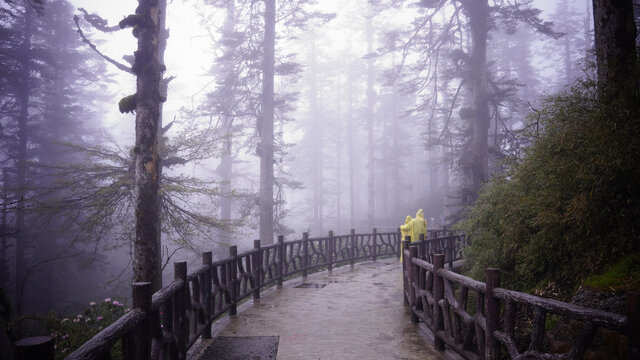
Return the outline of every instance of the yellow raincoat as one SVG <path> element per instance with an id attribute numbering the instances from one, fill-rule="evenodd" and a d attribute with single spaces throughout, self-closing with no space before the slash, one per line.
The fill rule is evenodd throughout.
<path id="1" fill-rule="evenodd" d="M 418 209 L 416 216 L 411 222 L 412 242 L 419 240 L 419 234 L 424 234 L 426 239 L 427 227 L 427 222 L 424 216 L 424 213 L 422 209 Z"/>
<path id="2" fill-rule="evenodd" d="M 404 240 L 406 236 L 411 236 L 412 231 L 411 228 L 411 221 L 413 220 L 411 216 L 409 215 L 408 214 L 405 220 L 405 224 L 400 226 L 401 234 L 402 237 L 401 240 Z M 402 257 L 403 255 L 401 251 L 401 253 L 401 263 L 402 261 Z"/>

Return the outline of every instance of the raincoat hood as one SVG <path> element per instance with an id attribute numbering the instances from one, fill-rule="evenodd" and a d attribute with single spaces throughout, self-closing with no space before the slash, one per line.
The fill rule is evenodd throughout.
<path id="1" fill-rule="evenodd" d="M 424 214 L 423 209 L 420 209 L 417 211 L 416 218 L 420 217 L 418 218 L 424 218 Z"/>
<path id="2" fill-rule="evenodd" d="M 410 215 L 407 215 L 406 219 L 405 220 L 405 224 L 409 224 L 411 222 L 412 218 Z"/>

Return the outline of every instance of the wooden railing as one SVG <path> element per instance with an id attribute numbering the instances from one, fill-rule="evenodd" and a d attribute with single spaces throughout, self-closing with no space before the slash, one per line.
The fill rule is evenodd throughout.
<path id="1" fill-rule="evenodd" d="M 185 359 L 187 349 L 200 337 L 211 338 L 211 323 L 225 314 L 236 315 L 238 303 L 249 297 L 260 298 L 260 292 L 267 287 L 275 285 L 281 286 L 284 280 L 299 275 L 306 276 L 310 273 L 326 269 L 330 271 L 336 266 L 367 260 L 374 260 L 383 256 L 400 256 L 400 232 L 378 232 L 374 228 L 372 233 L 358 234 L 353 230 L 347 235 L 334 236 L 332 231 L 326 237 L 310 238 L 306 232 L 301 240 L 283 242 L 282 236 L 278 237 L 277 243 L 263 247 L 258 239 L 254 243 L 254 249 L 238 255 L 236 246 L 230 246 L 230 257 L 213 263 L 211 251 L 203 253 L 202 264 L 188 273 L 186 262 L 174 262 L 175 281 L 152 295 L 150 283 L 133 283 L 132 288 L 132 310 L 96 335 L 67 357 L 67 359 L 111 359 L 111 350 L 119 340 L 125 359 Z M 444 248 L 452 247 L 451 254 L 459 254 L 459 245 L 453 250 L 454 243 L 444 239 L 437 243 Z M 431 230 L 428 235 L 434 237 L 446 233 L 441 230 Z"/>
<path id="2" fill-rule="evenodd" d="M 411 321 L 417 323 L 421 320 L 434 334 L 434 347 L 438 350 L 445 350 L 445 344 L 466 359 L 582 359 L 592 343 L 599 327 L 626 338 L 628 359 L 640 359 L 640 293 L 628 292 L 626 298 L 627 305 L 626 316 L 593 309 L 500 288 L 500 269 L 487 269 L 485 283 L 463 276 L 445 268 L 445 262 L 451 259 L 443 254 L 433 254 L 427 245 L 413 243 L 403 240 L 405 301 L 411 308 Z M 548 321 L 552 316 L 556 320 L 570 322 L 581 329 L 564 350 L 545 347 L 545 332 L 553 321 Z M 615 358 L 614 354 L 608 354 L 603 358 Z"/>

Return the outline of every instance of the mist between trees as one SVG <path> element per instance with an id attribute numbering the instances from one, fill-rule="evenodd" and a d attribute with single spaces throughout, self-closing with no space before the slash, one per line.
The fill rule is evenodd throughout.
<path id="1" fill-rule="evenodd" d="M 311 236 L 371 229 L 395 229 L 422 207 L 430 229 L 454 225 L 475 200 L 484 181 L 511 168 L 507 159 L 519 159 L 532 141 L 529 114 L 537 110 L 541 98 L 562 89 L 581 75 L 592 58 L 593 39 L 590 0 L 557 1 L 542 15 L 537 2 L 436 0 L 408 1 L 284 1 L 206 0 L 197 2 L 140 0 L 135 15 L 130 3 L 53 0 L 25 0 L 0 3 L 0 133 L 2 140 L 2 229 L 0 275 L 5 317 L 53 309 L 62 312 L 84 308 L 89 301 L 128 294 L 130 280 L 153 281 L 156 289 L 173 274 L 162 269 L 173 260 L 197 260 L 201 251 L 213 250 L 216 258 L 226 257 L 228 244 L 248 248 L 257 237 L 269 245 L 277 234 L 293 240 L 307 230 Z M 108 5 L 110 15 L 121 5 L 121 17 L 109 18 L 102 13 Z"/>

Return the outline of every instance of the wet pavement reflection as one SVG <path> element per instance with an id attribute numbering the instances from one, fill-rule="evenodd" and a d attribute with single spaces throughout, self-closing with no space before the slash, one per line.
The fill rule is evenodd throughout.
<path id="1" fill-rule="evenodd" d="M 277 360 L 296 359 L 444 359 L 443 355 L 433 350 L 418 326 L 410 322 L 408 309 L 403 305 L 401 274 L 401 266 L 398 259 L 384 259 L 379 261 L 358 264 L 352 269 L 347 265 L 334 269 L 332 273 L 323 272 L 286 282 L 283 288 L 266 290 L 259 301 L 251 300 L 239 307 L 237 316 L 226 317 L 213 324 L 213 340 L 206 340 L 199 344 L 193 359 L 204 360 L 223 358 L 206 350 L 217 337 L 278 337 Z"/>

